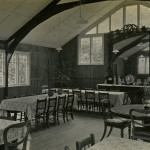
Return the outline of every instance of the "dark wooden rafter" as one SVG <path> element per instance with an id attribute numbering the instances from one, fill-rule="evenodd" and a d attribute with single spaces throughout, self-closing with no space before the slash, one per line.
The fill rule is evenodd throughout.
<path id="1" fill-rule="evenodd" d="M 73 8 L 80 5 L 80 1 L 70 2 L 69 3 L 57 4 L 62 0 L 53 0 L 51 3 L 42 10 L 35 16 L 22 27 L 7 40 L 6 41 L 6 45 L 8 45 L 8 50 L 7 48 L 8 53 L 13 53 L 16 47 L 23 38 L 34 28 L 41 23 L 55 15 L 66 10 Z M 108 1 L 106 0 L 81 0 L 81 3 L 84 4 L 96 3 L 97 2 Z"/>

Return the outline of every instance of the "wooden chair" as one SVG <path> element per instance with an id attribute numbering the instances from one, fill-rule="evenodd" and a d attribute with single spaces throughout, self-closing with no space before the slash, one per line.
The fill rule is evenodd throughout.
<path id="1" fill-rule="evenodd" d="M 130 100 L 129 102 L 130 99 L 127 91 L 126 93 L 125 91 L 123 104 L 124 105 L 130 104 Z"/>
<path id="2" fill-rule="evenodd" d="M 95 105 L 96 107 L 95 102 L 95 92 L 93 91 L 85 91 L 86 107 L 86 110 L 91 110 L 89 109 L 93 108 L 91 109 L 95 111 Z"/>
<path id="3" fill-rule="evenodd" d="M 46 117 L 45 119 L 46 113 L 46 107 L 47 99 L 46 98 L 44 99 L 39 99 L 41 100 L 37 99 L 36 108 L 35 121 L 36 131 L 38 128 L 38 126 L 40 122 L 40 119 L 44 120 L 43 121 L 44 128 L 46 128 Z"/>
<path id="4" fill-rule="evenodd" d="M 64 96 L 58 96 L 58 101 L 57 108 L 57 112 L 56 110 L 57 114 L 56 112 L 57 119 L 58 125 L 59 123 L 59 117 L 63 117 L 64 124 L 65 122 L 65 118 L 66 110 L 65 112 L 66 106 L 66 95 L 62 95 Z"/>
<path id="5" fill-rule="evenodd" d="M 69 89 L 63 89 L 63 93 L 65 94 L 69 94 Z"/>
<path id="6" fill-rule="evenodd" d="M 66 113 L 66 117 L 68 122 L 68 116 L 70 113 L 72 119 L 74 119 L 73 110 L 74 99 L 74 95 L 73 94 L 69 94 L 67 99 L 66 110 L 65 109 Z M 68 113 L 69 113 L 69 114 L 68 114 Z"/>
<path id="7" fill-rule="evenodd" d="M 2 150 L 18 150 L 17 147 L 18 145 L 23 144 L 23 146 L 22 150 L 26 150 L 27 141 L 30 127 L 29 126 L 29 122 L 27 122 L 29 121 L 25 122 L 13 124 L 5 128 L 3 134 L 4 144 L 4 148 L 6 148 Z M 17 128 L 21 128 L 25 129 L 24 132 L 24 134 L 22 138 L 20 139 L 14 140 L 16 141 L 10 142 L 8 139 L 9 135 L 9 131 Z"/>
<path id="8" fill-rule="evenodd" d="M 84 106 L 83 107 L 84 104 L 83 103 L 81 90 L 74 89 L 73 92 L 74 96 L 77 95 L 78 97 L 77 96 L 78 100 L 77 98 L 78 110 L 80 108 L 81 110 Z"/>
<path id="9" fill-rule="evenodd" d="M 91 146 L 93 146 L 95 143 L 95 139 L 94 134 L 90 134 L 90 137 L 88 137 L 79 142 L 80 141 L 76 141 L 76 150 L 82 150 L 84 147 L 84 150 Z"/>
<path id="10" fill-rule="evenodd" d="M 51 97 L 53 98 L 49 98 L 48 103 L 46 115 L 46 123 L 48 127 L 49 125 L 49 120 L 53 121 L 55 125 L 56 121 L 56 111 L 57 97 Z"/>
<path id="11" fill-rule="evenodd" d="M 130 112 L 130 116 L 132 124 L 132 139 L 138 140 L 136 139 L 141 139 L 145 141 L 149 141 L 150 143 L 150 117 L 147 115 L 150 114 L 150 110 L 135 109 L 131 109 Z M 139 116 L 141 121 L 137 120 L 138 118 L 139 117 L 135 118 L 134 114 L 135 115 L 136 112 L 136 116 Z"/>
<path id="12" fill-rule="evenodd" d="M 101 101 L 104 100 L 109 100 L 109 93 L 104 93 L 98 92 L 98 100 L 99 100 L 97 104 L 99 112 L 99 116 L 101 111 L 102 106 Z"/>
<path id="13" fill-rule="evenodd" d="M 107 136 L 108 137 L 111 133 L 113 129 L 113 127 L 115 128 L 119 128 L 121 131 L 121 136 L 123 139 L 124 135 L 124 130 L 127 126 L 128 128 L 129 137 L 130 139 L 131 129 L 131 121 L 129 119 L 121 118 L 118 117 L 118 118 L 113 117 L 111 110 L 111 105 L 109 100 L 107 99 L 101 101 L 102 107 L 103 116 L 104 122 L 104 131 L 101 139 L 102 141 L 105 136 L 107 131 L 107 127 L 110 127 L 110 129 Z"/>

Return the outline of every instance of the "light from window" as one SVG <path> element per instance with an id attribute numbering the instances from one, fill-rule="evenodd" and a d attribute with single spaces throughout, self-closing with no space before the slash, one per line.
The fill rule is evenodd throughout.
<path id="1" fill-rule="evenodd" d="M 138 74 L 149 74 L 149 57 L 145 57 L 142 55 L 141 54 L 138 58 Z"/>
<path id="2" fill-rule="evenodd" d="M 29 53 L 25 52 L 14 52 L 13 56 L 11 58 L 8 68 L 8 85 L 11 86 L 28 85 L 29 85 L 30 81 L 29 83 L 30 76 L 29 73 L 30 66 L 29 59 Z M 0 86 L 4 86 L 5 80 L 5 68 L 4 61 L 5 63 L 4 55 L 5 55 L 4 51 L 0 51 Z"/>
<path id="3" fill-rule="evenodd" d="M 99 24 L 98 25 L 98 33 L 106 33 L 110 31 L 109 28 L 109 18 L 106 19 L 102 22 Z"/>
<path id="4" fill-rule="evenodd" d="M 149 18 L 150 10 L 150 8 L 142 5 L 140 5 L 140 27 L 144 26 L 149 27 L 150 26 L 150 22 L 149 19 L 146 18 Z"/>
<path id="5" fill-rule="evenodd" d="M 133 24 L 137 25 L 137 5 L 132 5 L 134 6 L 127 6 L 126 9 L 126 24 Z"/>
<path id="6" fill-rule="evenodd" d="M 84 37 L 80 38 L 80 42 L 79 55 L 79 64 L 82 65 L 92 65 L 90 64 L 95 65 L 93 64 L 98 65 L 103 65 L 104 63 L 104 52 L 103 43 L 102 36 L 91 36 L 89 37 Z"/>
<path id="7" fill-rule="evenodd" d="M 102 38 L 100 37 L 93 37 L 92 40 L 92 44 L 91 53 L 92 51 L 91 55 L 92 53 L 91 59 L 91 63 L 94 64 L 99 64 L 103 65 L 104 63 L 104 55 L 103 51 L 104 53 L 102 43 Z"/>
<path id="8" fill-rule="evenodd" d="M 0 51 L 0 86 L 3 86 L 4 84 L 4 53 Z"/>

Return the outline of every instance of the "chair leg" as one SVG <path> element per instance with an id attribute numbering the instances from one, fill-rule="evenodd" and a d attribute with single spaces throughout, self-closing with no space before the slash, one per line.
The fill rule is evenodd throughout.
<path id="1" fill-rule="evenodd" d="M 73 121 L 74 119 L 73 110 L 71 110 L 71 117 Z"/>
<path id="2" fill-rule="evenodd" d="M 128 128 L 129 140 L 131 137 L 131 124 Z"/>
<path id="3" fill-rule="evenodd" d="M 102 141 L 106 134 L 107 128 L 107 126 L 104 122 L 104 130 L 103 135 L 100 141 Z"/>
<path id="4" fill-rule="evenodd" d="M 66 111 L 66 117 L 68 123 L 68 111 Z"/>
<path id="5" fill-rule="evenodd" d="M 110 136 L 111 133 L 113 129 L 113 127 L 110 127 L 109 133 L 108 133 L 107 137 Z"/>
<path id="6" fill-rule="evenodd" d="M 121 138 L 125 137 L 124 136 L 124 129 L 121 129 Z"/>
<path id="7" fill-rule="evenodd" d="M 65 110 L 63 113 L 63 118 L 65 124 Z"/>
<path id="8" fill-rule="evenodd" d="M 57 121 L 59 125 L 59 112 L 57 112 Z"/>

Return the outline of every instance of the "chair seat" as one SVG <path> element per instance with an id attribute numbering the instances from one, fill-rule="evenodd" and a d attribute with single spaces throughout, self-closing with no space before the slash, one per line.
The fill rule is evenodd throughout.
<path id="1" fill-rule="evenodd" d="M 128 123 L 132 122 L 128 119 L 122 118 L 115 118 L 111 119 L 107 119 L 106 121 L 109 123 L 114 123 L 119 124 L 120 123 L 121 124 Z"/>

